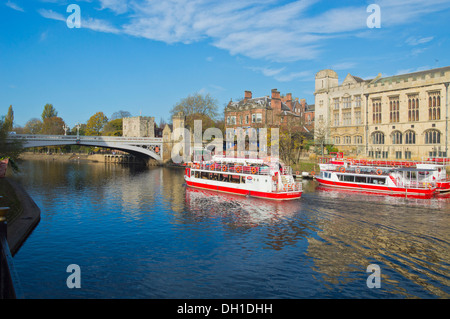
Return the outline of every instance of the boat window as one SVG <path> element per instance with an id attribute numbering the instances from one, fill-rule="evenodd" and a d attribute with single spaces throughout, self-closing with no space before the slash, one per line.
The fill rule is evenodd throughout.
<path id="1" fill-rule="evenodd" d="M 358 183 L 367 183 L 367 177 L 365 176 L 361 176 L 357 175 L 356 177 L 355 175 L 355 181 Z"/>
<path id="2" fill-rule="evenodd" d="M 343 181 L 352 182 L 356 181 L 355 180 L 354 176 L 352 175 L 343 175 Z"/>
<path id="3" fill-rule="evenodd" d="M 382 185 L 384 185 L 386 181 L 386 178 L 384 177 L 369 177 L 368 179 L 368 183 Z"/>

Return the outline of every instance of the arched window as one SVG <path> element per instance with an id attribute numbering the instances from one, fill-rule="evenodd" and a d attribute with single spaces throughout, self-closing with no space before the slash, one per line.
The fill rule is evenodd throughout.
<path id="1" fill-rule="evenodd" d="M 377 131 L 377 132 L 372 133 L 371 138 L 372 136 L 372 144 L 384 144 L 385 142 L 385 136 L 383 132 L 381 132 Z"/>
<path id="2" fill-rule="evenodd" d="M 395 131 L 391 134 L 392 140 L 392 144 L 402 144 L 402 137 L 403 137 L 401 132 L 399 131 Z"/>
<path id="3" fill-rule="evenodd" d="M 425 132 L 425 144 L 440 144 L 440 137 L 441 133 L 437 130 L 432 129 Z"/>
<path id="4" fill-rule="evenodd" d="M 414 131 L 410 130 L 409 130 L 404 133 L 405 138 L 405 144 L 415 144 L 416 142 L 416 133 Z"/>

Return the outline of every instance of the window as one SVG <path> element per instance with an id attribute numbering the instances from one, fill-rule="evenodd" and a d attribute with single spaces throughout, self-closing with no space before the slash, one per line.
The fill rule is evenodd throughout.
<path id="1" fill-rule="evenodd" d="M 246 124 L 249 124 L 249 115 L 246 115 Z"/>
<path id="2" fill-rule="evenodd" d="M 333 98 L 334 110 L 339 110 L 339 98 L 335 98 L 334 100 Z"/>
<path id="3" fill-rule="evenodd" d="M 406 132 L 405 133 L 405 144 L 415 144 L 416 142 L 416 135 L 414 131 L 410 130 Z"/>
<path id="4" fill-rule="evenodd" d="M 255 123 L 256 121 L 256 114 L 252 114 L 252 123 Z"/>
<path id="5" fill-rule="evenodd" d="M 355 125 L 359 125 L 362 124 L 361 111 L 356 111 L 355 114 Z"/>
<path id="6" fill-rule="evenodd" d="M 354 144 L 362 144 L 362 136 L 355 136 L 354 139 Z"/>
<path id="7" fill-rule="evenodd" d="M 343 108 L 346 109 L 351 108 L 351 97 L 343 97 Z"/>
<path id="8" fill-rule="evenodd" d="M 355 108 L 361 107 L 361 96 L 359 95 L 357 96 L 355 96 Z"/>
<path id="9" fill-rule="evenodd" d="M 262 123 L 262 114 L 261 113 L 257 113 L 256 116 L 256 123 Z"/>
<path id="10" fill-rule="evenodd" d="M 230 121 L 232 125 L 236 124 L 236 116 L 230 116 Z"/>
<path id="11" fill-rule="evenodd" d="M 437 130 L 429 130 L 425 132 L 425 144 L 440 144 L 440 132 Z"/>
<path id="12" fill-rule="evenodd" d="M 227 119 L 227 124 L 230 124 L 230 116 L 228 116 Z"/>
<path id="13" fill-rule="evenodd" d="M 344 112 L 343 115 L 343 125 L 351 125 L 351 112 Z"/>
<path id="14" fill-rule="evenodd" d="M 411 151 L 405 151 L 405 159 L 411 159 Z"/>
<path id="15" fill-rule="evenodd" d="M 409 96 L 408 99 L 408 121 L 419 121 L 419 100 L 417 95 L 413 96 Z"/>
<path id="16" fill-rule="evenodd" d="M 440 92 L 432 92 L 434 93 L 429 93 L 428 105 L 429 109 L 429 120 L 440 120 L 441 116 L 441 101 Z"/>
<path id="17" fill-rule="evenodd" d="M 389 103 L 390 113 L 390 122 L 393 123 L 399 122 L 399 101 L 398 97 L 394 98 L 391 98 Z"/>
<path id="18" fill-rule="evenodd" d="M 402 144 L 402 133 L 400 131 L 396 131 L 392 133 L 392 144 Z"/>
<path id="19" fill-rule="evenodd" d="M 397 159 L 401 159 L 402 157 L 402 152 L 400 151 L 396 151 L 395 154 L 395 158 Z"/>
<path id="20" fill-rule="evenodd" d="M 372 144 L 384 144 L 384 133 L 380 132 L 376 132 L 372 133 Z"/>
<path id="21" fill-rule="evenodd" d="M 340 137 L 334 137 L 334 144 L 340 144 Z"/>
<path id="22" fill-rule="evenodd" d="M 351 144 L 351 136 L 344 136 L 344 144 Z"/>
<path id="23" fill-rule="evenodd" d="M 339 126 L 339 115 L 338 113 L 334 115 L 334 126 Z"/>
<path id="24" fill-rule="evenodd" d="M 372 106 L 373 118 L 373 122 L 374 124 L 378 124 L 381 123 L 382 119 L 381 106 L 381 100 L 373 100 Z"/>

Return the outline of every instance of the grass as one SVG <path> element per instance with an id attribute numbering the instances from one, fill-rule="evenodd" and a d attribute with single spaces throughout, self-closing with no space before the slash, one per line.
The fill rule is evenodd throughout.
<path id="1" fill-rule="evenodd" d="M 3 198 L 0 198 L 0 207 L 9 207 L 10 210 L 6 217 L 8 223 L 12 223 L 23 211 L 22 205 L 15 192 L 13 188 L 10 184 L 6 178 L 0 178 L 0 196 Z"/>
<path id="2" fill-rule="evenodd" d="M 301 173 L 302 172 L 308 172 L 310 173 L 314 171 L 314 172 L 318 172 L 319 171 L 319 167 L 317 163 L 315 161 L 311 161 L 305 160 L 297 164 L 292 165 L 292 169 L 294 173 L 297 171 Z"/>

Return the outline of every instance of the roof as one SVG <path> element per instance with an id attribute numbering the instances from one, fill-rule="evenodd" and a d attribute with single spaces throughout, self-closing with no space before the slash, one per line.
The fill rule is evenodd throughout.
<path id="1" fill-rule="evenodd" d="M 410 73 L 407 73 L 393 76 L 385 77 L 381 77 L 378 79 L 373 82 L 375 83 L 390 82 L 394 82 L 400 80 L 409 78 L 413 78 L 417 77 L 417 78 L 430 74 L 441 73 L 450 72 L 450 66 L 446 67 L 445 67 L 427 70 Z"/>

